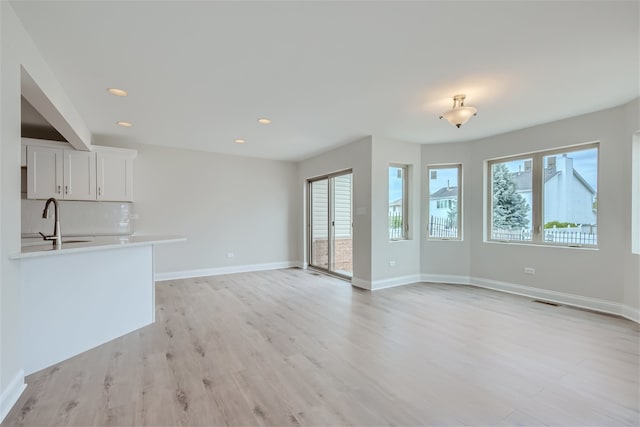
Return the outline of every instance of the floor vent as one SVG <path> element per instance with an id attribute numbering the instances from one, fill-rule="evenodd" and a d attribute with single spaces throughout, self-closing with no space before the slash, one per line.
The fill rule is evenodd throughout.
<path id="1" fill-rule="evenodd" d="M 533 300 L 533 302 L 543 304 L 552 306 L 557 307 L 561 305 L 553 302 L 552 302 L 540 300 Z"/>

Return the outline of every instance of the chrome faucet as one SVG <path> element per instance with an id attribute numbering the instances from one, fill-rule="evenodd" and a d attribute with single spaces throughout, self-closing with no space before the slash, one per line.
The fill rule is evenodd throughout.
<path id="1" fill-rule="evenodd" d="M 54 206 L 54 228 L 53 235 L 47 236 L 40 232 L 39 234 L 47 241 L 53 241 L 53 246 L 61 246 L 62 240 L 60 229 L 59 214 L 59 208 L 57 200 L 54 198 L 49 198 L 46 202 L 44 210 L 41 218 L 48 218 L 49 205 L 53 202 Z"/>

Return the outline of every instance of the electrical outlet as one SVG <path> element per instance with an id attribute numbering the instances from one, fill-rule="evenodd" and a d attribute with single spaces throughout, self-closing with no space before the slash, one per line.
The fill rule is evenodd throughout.
<path id="1" fill-rule="evenodd" d="M 232 258 L 234 257 L 234 253 L 232 252 L 228 252 L 227 254 L 227 258 Z"/>
<path id="2" fill-rule="evenodd" d="M 535 268 L 527 267 L 524 268 L 524 273 L 530 275 L 535 275 Z"/>
<path id="3" fill-rule="evenodd" d="M 389 266 L 391 267 L 395 267 L 397 263 L 396 262 L 395 260 L 390 260 L 389 262 Z"/>

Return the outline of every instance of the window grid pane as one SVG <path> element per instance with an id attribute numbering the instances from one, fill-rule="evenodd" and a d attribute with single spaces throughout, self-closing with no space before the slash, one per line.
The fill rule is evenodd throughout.
<path id="1" fill-rule="evenodd" d="M 551 154 L 543 157 L 544 172 L 543 193 L 543 242 L 548 243 L 575 245 L 597 245 L 597 148 L 590 149 Z"/>
<path id="2" fill-rule="evenodd" d="M 532 157 L 510 161 L 493 163 L 491 167 L 492 179 L 492 209 L 491 216 L 492 231 L 491 238 L 495 240 L 508 241 L 532 241 L 532 227 L 533 223 L 532 216 L 533 180 Z"/>
<path id="3" fill-rule="evenodd" d="M 460 192 L 459 182 L 461 174 L 461 165 L 453 165 L 449 166 L 427 166 L 429 199 L 428 204 L 428 238 L 433 239 L 461 239 L 460 226 L 461 221 L 460 214 Z"/>
<path id="4" fill-rule="evenodd" d="M 388 234 L 389 240 L 403 240 L 407 239 L 407 207 L 406 205 L 407 183 L 406 179 L 408 167 L 403 165 L 393 165 L 389 167 L 389 195 Z"/>
<path id="5" fill-rule="evenodd" d="M 549 150 L 532 154 L 488 162 L 490 187 L 488 205 L 488 240 L 511 242 L 531 242 L 536 244 L 568 246 L 597 246 L 598 164 L 598 143 L 591 143 L 574 148 Z"/>

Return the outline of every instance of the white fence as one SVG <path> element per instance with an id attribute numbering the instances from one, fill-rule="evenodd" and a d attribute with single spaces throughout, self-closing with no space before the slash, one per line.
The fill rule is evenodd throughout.
<path id="1" fill-rule="evenodd" d="M 544 229 L 544 242 L 568 245 L 589 245 L 593 246 L 597 245 L 597 228 L 594 226 L 584 226 L 584 227 Z M 519 241 L 532 241 L 532 230 L 498 230 L 494 229 L 492 232 L 492 240 Z"/>

